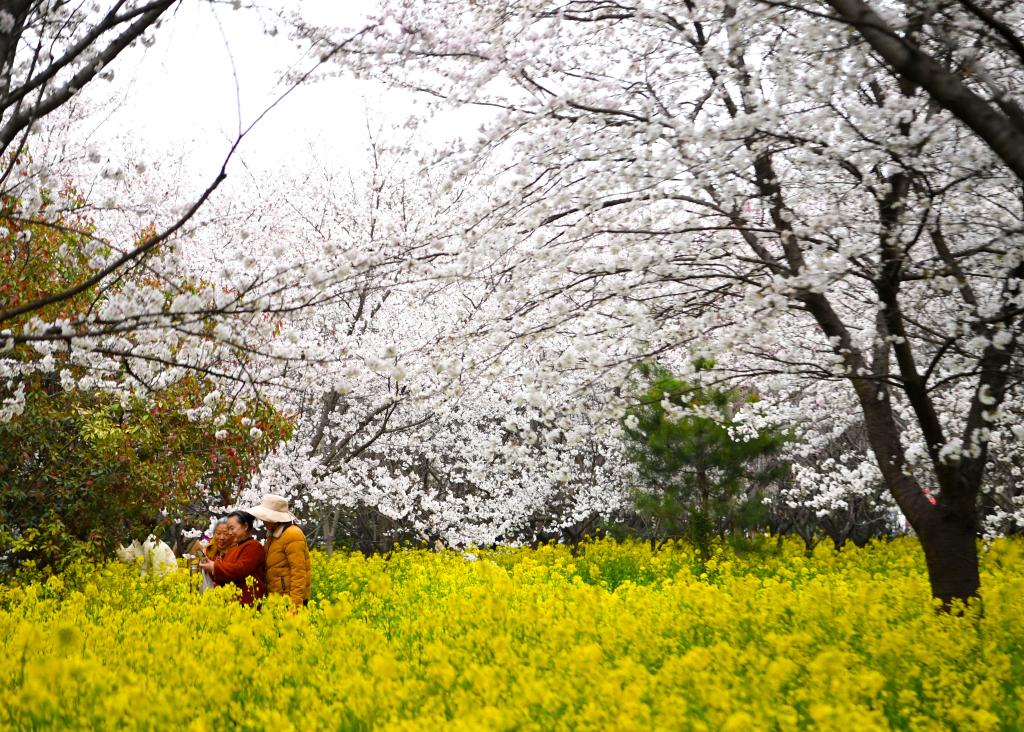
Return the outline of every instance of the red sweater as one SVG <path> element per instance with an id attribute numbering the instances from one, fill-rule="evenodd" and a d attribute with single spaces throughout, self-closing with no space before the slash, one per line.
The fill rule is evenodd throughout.
<path id="1" fill-rule="evenodd" d="M 240 603 L 244 605 L 250 605 L 265 596 L 264 569 L 265 553 L 261 543 L 249 538 L 242 543 L 226 550 L 222 555 L 215 559 L 212 575 L 214 581 L 219 585 L 231 582 L 241 590 Z"/>

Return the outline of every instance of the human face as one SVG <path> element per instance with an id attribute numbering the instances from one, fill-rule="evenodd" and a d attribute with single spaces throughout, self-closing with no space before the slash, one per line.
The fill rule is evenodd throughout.
<path id="1" fill-rule="evenodd" d="M 225 548 L 229 546 L 233 543 L 233 539 L 226 523 L 217 525 L 214 532 L 214 538 L 218 547 Z"/>
<path id="2" fill-rule="evenodd" d="M 233 544 L 239 544 L 249 536 L 249 530 L 246 525 L 239 521 L 236 516 L 229 517 L 226 525 Z"/>

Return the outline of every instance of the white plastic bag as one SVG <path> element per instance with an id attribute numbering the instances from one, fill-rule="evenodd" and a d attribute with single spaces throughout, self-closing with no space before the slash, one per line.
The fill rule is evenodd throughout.
<path id="1" fill-rule="evenodd" d="M 201 574 L 202 580 L 201 584 L 199 588 L 199 593 L 201 594 L 208 590 L 216 586 L 212 578 L 205 570 L 201 570 Z"/>

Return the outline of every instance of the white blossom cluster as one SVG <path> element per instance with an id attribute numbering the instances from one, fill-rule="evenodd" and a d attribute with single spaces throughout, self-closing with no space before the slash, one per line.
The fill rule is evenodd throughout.
<path id="1" fill-rule="evenodd" d="M 1007 531 L 1024 523 L 1015 482 L 1024 461 L 1019 410 L 1024 266 L 1019 187 L 990 147 L 926 94 L 896 79 L 849 27 L 823 19 L 827 4 L 735 0 L 658 4 L 513 0 L 506 3 L 382 0 L 377 20 L 357 35 L 302 25 L 297 37 L 339 69 L 448 102 L 490 109 L 475 139 L 461 139 L 436 156 L 412 130 L 395 152 L 371 138 L 366 170 L 282 176 L 262 190 L 212 198 L 163 244 L 137 261 L 78 321 L 29 319 L 16 331 L 0 333 L 0 420 L 17 416 L 26 374 L 55 369 L 64 388 L 158 390 L 195 371 L 273 399 L 296 418 L 296 435 L 268 460 L 240 503 L 273 488 L 329 527 L 338 511 L 362 507 L 446 542 L 482 542 L 566 526 L 621 510 L 627 501 L 617 426 L 633 364 L 657 359 L 682 380 L 733 386 L 758 398 L 738 408 L 732 435 L 743 440 L 769 424 L 793 430 L 794 485 L 776 496 L 780 504 L 832 515 L 869 496 L 926 520 L 931 506 L 920 487 L 957 484 L 979 462 L 988 466 L 989 525 Z M 927 49 L 963 60 L 960 76 L 983 98 L 1019 108 L 1024 79 L 995 43 L 974 43 L 978 24 L 954 4 L 934 7 L 918 36 Z M 174 225 L 189 207 L 149 200 L 119 219 L 111 212 L 86 254 L 97 273 L 132 251 L 140 211 L 161 208 L 158 226 Z M 116 200 L 130 186 L 160 173 L 95 155 L 102 184 Z M 27 211 L 41 214 L 45 182 L 26 182 L 17 195 Z M 4 356 L 16 343 L 30 344 L 38 358 L 27 361 Z M 896 1 L 878 3 L 887 22 L 903 22 Z M 870 436 L 836 454 L 832 448 L 862 428 Z M 1024 24 L 1024 5 L 1016 4 L 1005 17 Z M 881 498 L 879 485 L 910 485 Z"/>
<path id="2" fill-rule="evenodd" d="M 535 404 L 560 387 L 580 364 L 614 384 L 629 362 L 657 355 L 684 363 L 698 354 L 714 357 L 723 379 L 748 382 L 780 409 L 788 410 L 805 439 L 801 451 L 813 455 L 816 435 L 842 432 L 851 422 L 891 423 L 891 435 L 872 443 L 887 481 L 909 472 L 918 485 L 934 485 L 937 476 L 986 457 L 999 440 L 1017 439 L 1009 425 L 1016 382 L 978 381 L 979 364 L 1013 353 L 1003 372 L 1019 367 L 1022 222 L 1015 187 L 989 148 L 925 95 L 902 87 L 846 27 L 793 7 L 751 1 L 644 7 L 521 0 L 507 5 L 382 2 L 379 22 L 356 52 L 337 56 L 347 70 L 406 88 L 424 89 L 455 104 L 476 103 L 495 110 L 477 139 L 455 147 L 453 170 L 491 192 L 465 209 L 454 227 L 466 248 L 437 266 L 436 276 L 471 284 L 488 295 L 462 338 L 495 360 L 546 347 L 562 351 L 536 371 Z M 970 84 L 980 93 L 1008 100 L 1024 82 L 996 45 L 971 44 L 972 19 L 946 7 L 921 38 L 930 50 L 973 47 Z M 863 485 L 867 477 L 831 463 L 838 476 L 814 500 L 828 506 L 839 486 Z M 924 501 L 911 491 L 899 499 L 904 510 L 926 512 Z M 308 31 L 311 42 L 332 49 L 331 33 Z"/>

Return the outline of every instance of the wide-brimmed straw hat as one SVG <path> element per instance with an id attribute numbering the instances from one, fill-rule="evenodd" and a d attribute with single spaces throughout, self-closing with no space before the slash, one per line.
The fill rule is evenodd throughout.
<path id="1" fill-rule="evenodd" d="M 260 505 L 246 509 L 251 514 L 255 517 L 261 520 L 277 523 L 296 521 L 295 516 L 289 512 L 288 503 L 287 499 L 281 496 L 272 494 L 265 494 Z"/>

